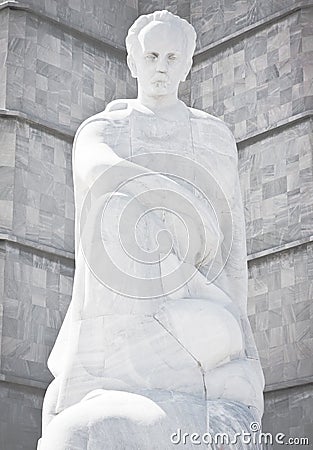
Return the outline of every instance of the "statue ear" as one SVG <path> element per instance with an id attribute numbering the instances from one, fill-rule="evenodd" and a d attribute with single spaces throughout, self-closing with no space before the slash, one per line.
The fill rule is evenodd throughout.
<path id="1" fill-rule="evenodd" d="M 137 78 L 137 72 L 136 65 L 134 59 L 131 55 L 127 55 L 127 63 L 130 70 L 131 74 L 133 78 Z"/>

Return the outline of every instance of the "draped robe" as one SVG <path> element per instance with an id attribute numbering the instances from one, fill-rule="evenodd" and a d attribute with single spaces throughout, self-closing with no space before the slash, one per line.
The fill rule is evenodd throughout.
<path id="1" fill-rule="evenodd" d="M 250 408 L 259 419 L 263 411 L 263 377 L 247 314 L 247 273 L 244 217 L 238 176 L 236 144 L 230 131 L 223 122 L 203 112 L 188 107 L 188 126 L 177 121 L 169 122 L 138 107 L 137 101 L 119 100 L 109 104 L 106 110 L 83 123 L 76 134 L 73 151 L 73 168 L 76 216 L 75 253 L 76 267 L 71 304 L 48 362 L 49 369 L 60 382 L 56 407 L 59 412 L 78 402 L 89 392 L 98 388 L 143 393 L 156 389 L 190 394 L 206 400 L 219 399 L 238 402 Z M 164 211 L 154 210 L 138 226 L 136 254 L 140 256 L 142 249 L 159 254 L 159 261 L 144 265 L 133 258 L 127 258 L 119 242 L 119 232 L 125 240 L 134 238 L 131 212 L 128 216 L 131 235 L 116 226 L 119 213 L 127 210 L 130 201 L 140 218 L 147 208 L 153 208 L 154 197 L 149 191 L 156 193 L 156 209 L 161 202 Z M 155 250 L 153 240 L 161 229 L 171 232 L 172 248 L 168 251 L 168 237 L 165 236 L 165 244 Z M 190 230 L 189 247 L 185 249 L 185 238 L 173 211 L 182 216 Z M 230 330 L 227 336 L 220 329 L 224 326 Z M 123 186 L 123 179 L 131 181 Z"/>

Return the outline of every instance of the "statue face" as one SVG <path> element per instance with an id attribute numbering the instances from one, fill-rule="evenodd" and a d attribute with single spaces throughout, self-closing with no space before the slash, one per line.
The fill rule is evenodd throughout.
<path id="1" fill-rule="evenodd" d="M 171 94 L 177 94 L 179 83 L 184 80 L 189 70 L 189 66 L 186 61 L 187 57 L 186 52 L 185 38 L 180 28 L 174 24 L 161 22 L 152 22 L 142 29 L 138 36 L 139 44 L 133 58 L 133 64 L 130 65 L 133 75 L 137 78 L 139 87 L 145 95 L 154 97 L 165 96 Z"/>

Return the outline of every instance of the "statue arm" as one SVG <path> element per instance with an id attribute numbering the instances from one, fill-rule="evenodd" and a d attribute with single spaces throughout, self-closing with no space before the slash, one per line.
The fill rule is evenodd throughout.
<path id="1" fill-rule="evenodd" d="M 73 162 L 74 176 L 76 177 L 87 186 L 90 186 L 104 170 L 108 168 L 108 166 L 116 164 L 122 161 L 122 160 L 105 141 L 105 134 L 106 128 L 109 124 L 109 121 L 104 118 L 94 116 L 83 123 L 79 128 L 74 139 L 73 150 Z"/>
<path id="2" fill-rule="evenodd" d="M 115 121 L 110 119 L 107 114 L 100 113 L 84 122 L 79 128 L 74 139 L 73 150 L 73 167 L 75 188 L 79 190 L 87 190 L 91 188 L 96 180 L 106 172 L 109 175 L 108 169 L 114 168 L 110 174 L 110 178 L 114 177 L 114 183 L 117 188 L 121 183 L 128 179 L 135 178 L 131 186 L 136 192 L 136 186 L 142 185 L 140 175 L 155 175 L 149 178 L 149 187 L 154 188 L 164 187 L 164 182 L 169 183 L 177 188 L 177 183 L 160 174 L 148 168 L 132 162 L 130 158 L 124 158 L 118 155 L 119 150 L 118 145 L 113 150 L 112 145 L 108 144 L 108 135 L 116 134 L 116 140 L 118 140 L 119 131 L 115 124 Z M 130 154 L 130 149 L 128 148 L 128 154 Z"/>
<path id="3" fill-rule="evenodd" d="M 146 197 L 148 204 L 143 206 L 154 206 L 149 204 L 153 198 L 153 192 L 169 193 L 173 192 L 178 193 L 187 201 L 188 205 L 196 205 L 200 217 L 206 217 L 207 235 L 210 239 L 209 247 L 215 248 L 218 235 L 222 240 L 222 235 L 215 224 L 214 219 L 210 218 L 204 206 L 195 198 L 193 194 L 180 184 L 157 171 L 153 171 L 151 167 L 147 167 L 149 161 L 144 160 L 144 166 L 135 163 L 127 158 L 123 158 L 118 155 L 122 153 L 118 143 L 120 130 L 118 123 L 113 120 L 108 119 L 109 113 L 103 115 L 97 115 L 83 123 L 76 135 L 74 143 L 73 158 L 74 180 L 76 193 L 82 192 L 84 196 L 89 190 L 93 189 L 93 198 L 115 192 L 123 192 L 134 197 L 141 192 L 152 193 Z M 179 202 L 170 205 L 178 215 L 184 217 L 187 222 L 192 222 L 192 213 L 189 218 L 186 209 L 186 204 Z M 112 135 L 116 135 L 116 148 L 109 145 L 107 141 L 112 141 Z M 192 230 L 200 227 L 196 222 L 192 226 Z M 196 236 L 200 238 L 200 233 L 196 232 Z M 99 180 L 96 188 L 95 180 Z M 174 197 L 170 195 L 168 199 Z M 166 225 L 171 226 L 171 222 Z M 195 249 L 195 254 L 199 251 Z M 127 153 L 130 154 L 130 148 Z"/>

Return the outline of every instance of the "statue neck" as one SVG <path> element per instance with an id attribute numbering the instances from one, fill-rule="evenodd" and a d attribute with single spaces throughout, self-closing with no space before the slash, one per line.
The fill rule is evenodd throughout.
<path id="1" fill-rule="evenodd" d="M 150 97 L 142 94 L 139 89 L 137 100 L 138 104 L 141 105 L 155 115 L 172 121 L 173 119 L 178 120 L 182 120 L 187 118 L 188 114 L 188 108 L 182 101 L 178 99 L 176 94 L 169 95 L 165 96 L 155 97 Z"/>

